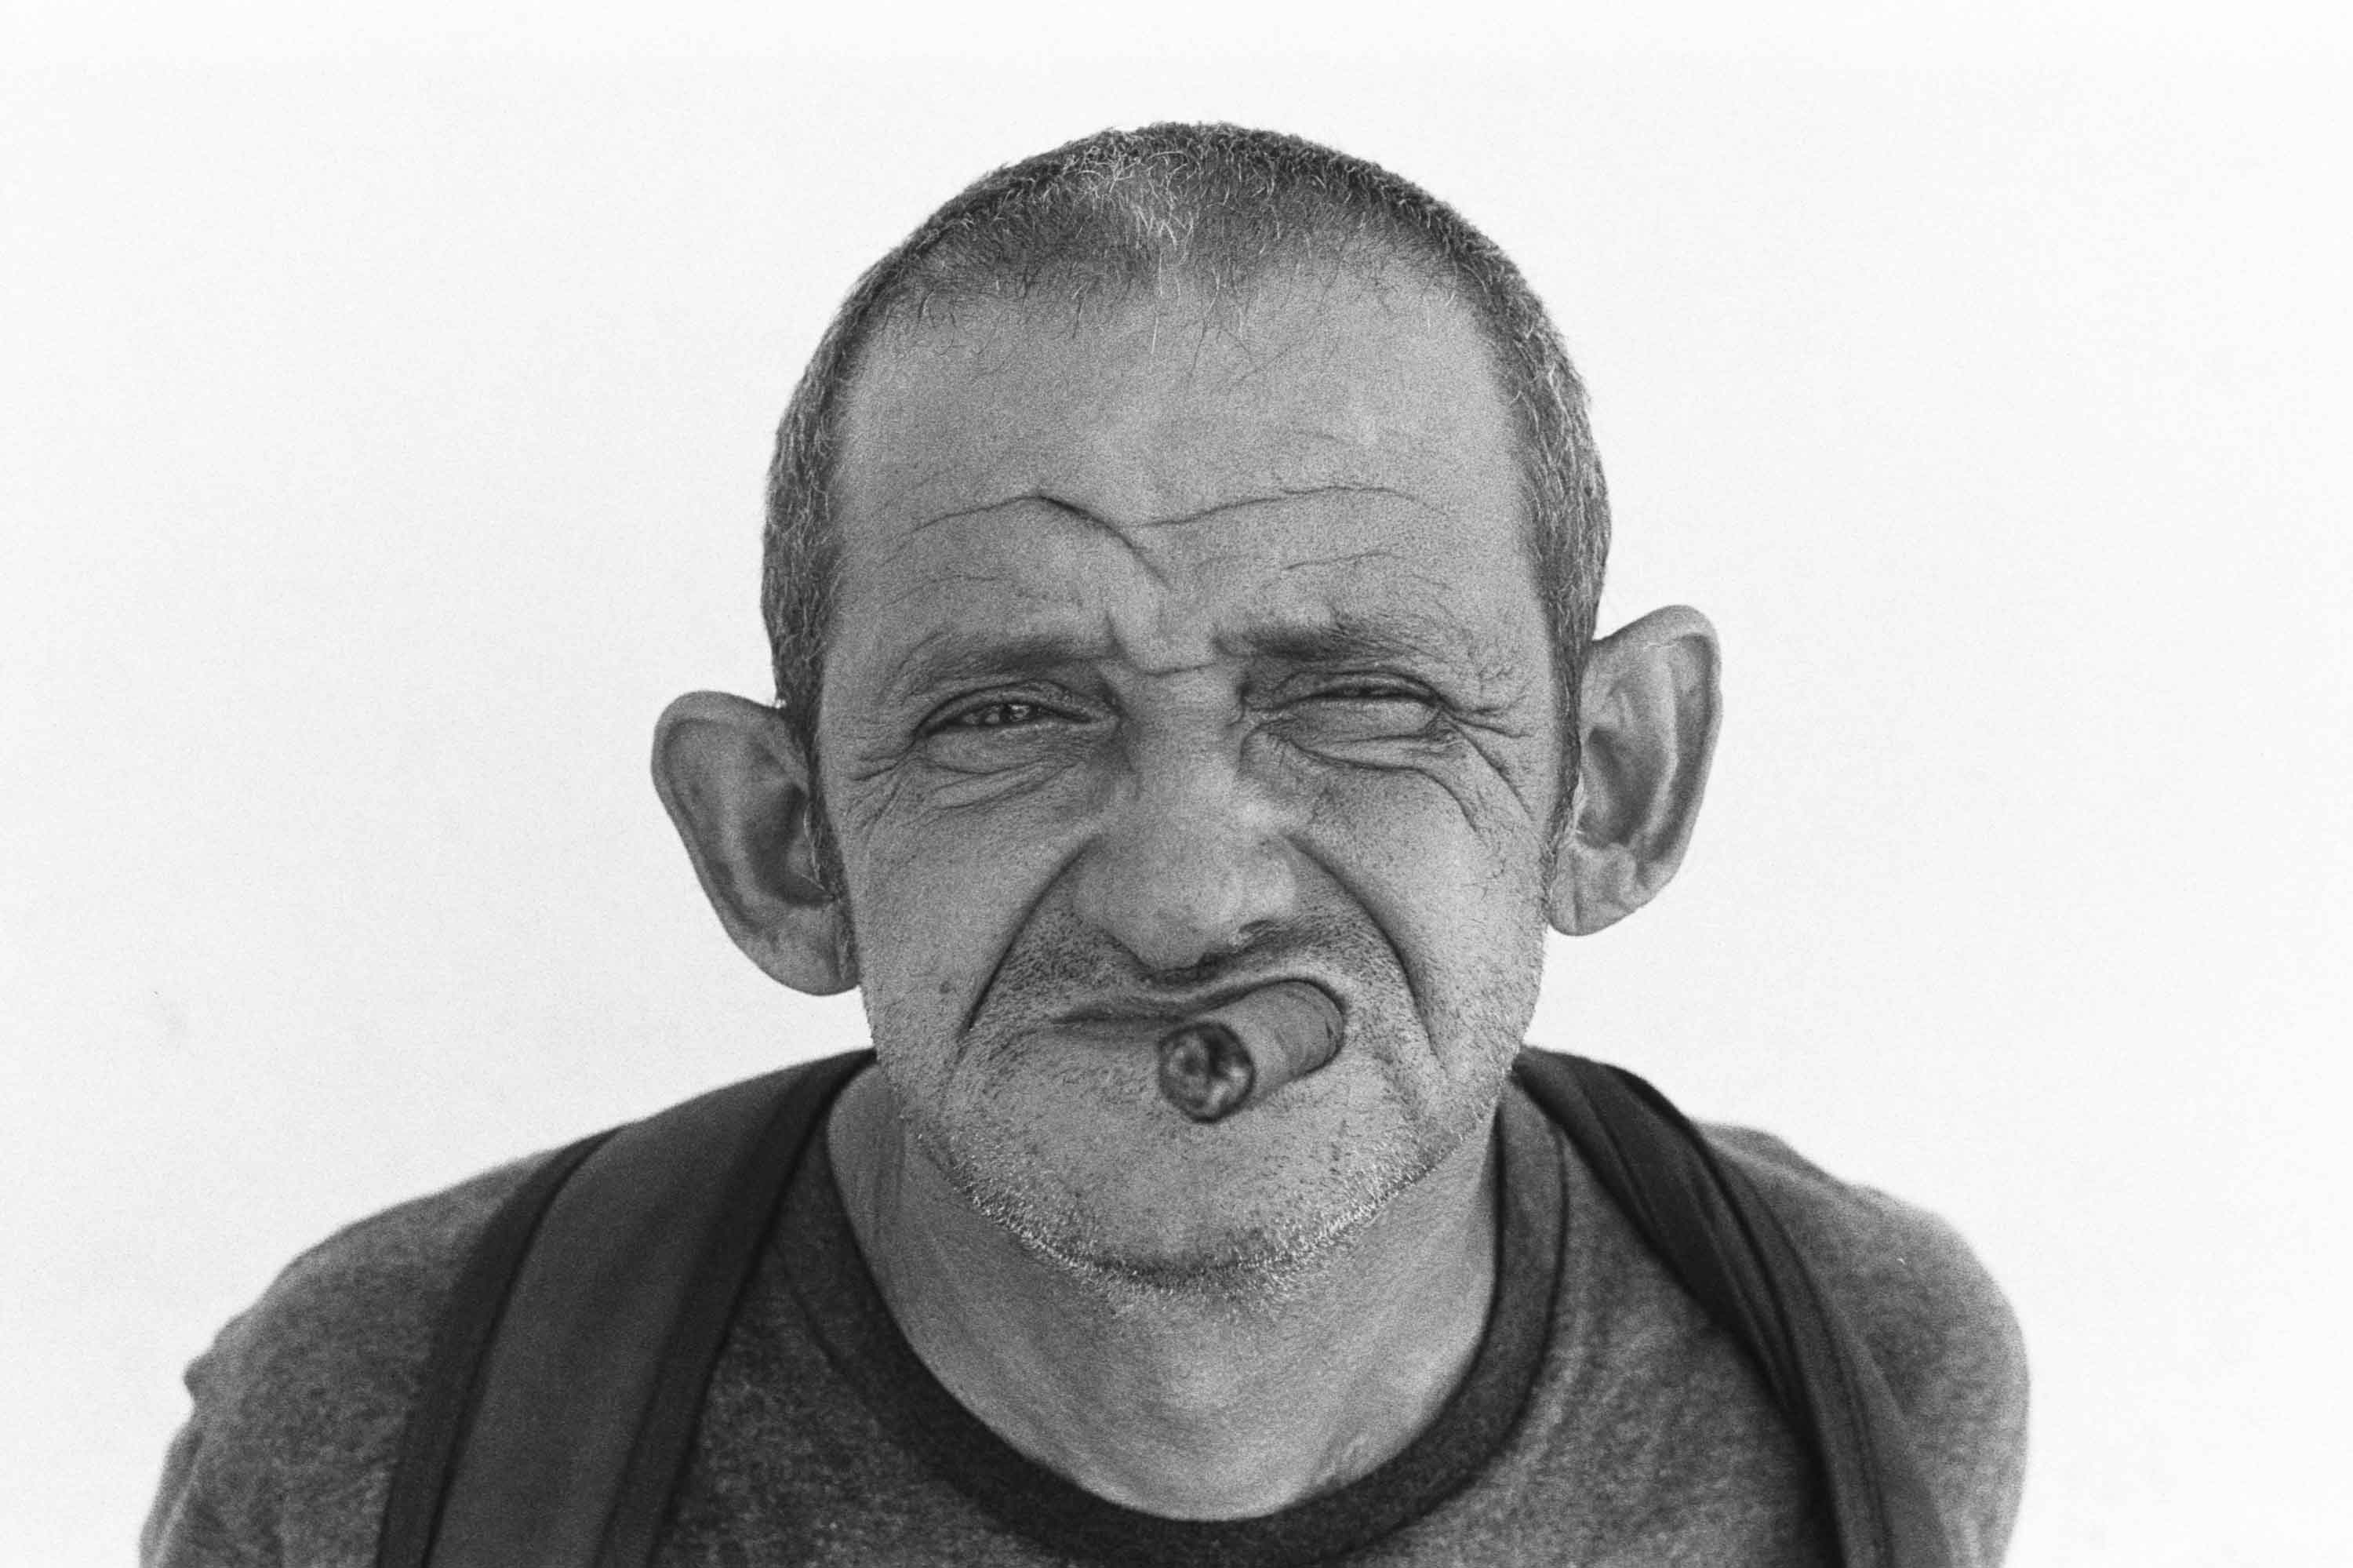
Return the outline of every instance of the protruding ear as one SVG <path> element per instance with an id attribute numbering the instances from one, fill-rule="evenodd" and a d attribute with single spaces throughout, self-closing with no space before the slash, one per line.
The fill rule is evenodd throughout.
<path id="1" fill-rule="evenodd" d="M 1689 842 L 1705 784 L 1720 716 L 1718 644 L 1714 628 L 1697 610 L 1679 606 L 1655 610 L 1595 643 L 1589 648 L 1581 686 L 1579 771 L 1548 891 L 1549 920 L 1564 935 L 1585 935 L 1606 927 L 1650 901 L 1674 875 Z"/>
<path id="2" fill-rule="evenodd" d="M 858 983 L 845 905 L 821 878 L 813 832 L 809 759 L 774 710 L 733 695 L 698 691 L 671 702 L 658 722 L 652 759 L 655 785 L 681 835 L 703 889 L 733 941 L 767 974 L 789 987 L 816 996 L 839 992 Z"/>

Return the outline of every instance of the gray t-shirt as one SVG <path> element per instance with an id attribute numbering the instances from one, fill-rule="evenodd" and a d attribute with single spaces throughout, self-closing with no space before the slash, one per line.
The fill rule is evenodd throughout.
<path id="1" fill-rule="evenodd" d="M 1751 1366 L 1647 1251 L 1556 1128 L 1514 1086 L 1499 1118 L 1503 1204 L 1496 1296 L 1474 1366 L 1430 1430 L 1377 1471 L 1335 1491 L 1257 1520 L 1208 1522 L 1164 1520 L 1096 1498 L 1006 1446 L 941 1388 L 894 1327 L 861 1258 L 819 1143 L 803 1161 L 712 1379 L 693 1457 L 658 1556 L 664 1568 L 760 1568 L 766 1564 L 1822 1564 L 1834 1557 L 1803 1453 Z M 147 1534 L 145 1561 L 167 1565 L 371 1564 L 393 1457 L 436 1316 L 468 1247 L 529 1161 L 364 1220 L 302 1257 L 189 1369 L 195 1411 L 174 1445 Z M 2026 1387 L 2022 1344 L 2001 1295 L 1949 1227 L 1882 1194 L 1838 1182 L 1763 1134 L 1713 1128 L 1710 1139 L 1767 1192 L 1865 1335 L 1913 1425 L 1964 1565 L 1998 1563 L 2015 1515 L 2023 1467 Z"/>

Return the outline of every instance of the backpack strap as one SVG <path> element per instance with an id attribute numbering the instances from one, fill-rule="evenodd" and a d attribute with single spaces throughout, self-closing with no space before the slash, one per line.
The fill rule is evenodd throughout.
<path id="1" fill-rule="evenodd" d="M 641 1568 L 649 1563 L 690 1451 L 709 1379 L 787 1181 L 834 1095 L 872 1055 L 860 1051 L 737 1084 L 558 1151 L 506 1202 L 469 1258 L 444 1314 L 396 1461 L 377 1560 L 380 1568 Z"/>
<path id="2" fill-rule="evenodd" d="M 1742 1171 L 1717 1157 L 1698 1129 L 1653 1086 L 1630 1072 L 1568 1054 L 1529 1050 L 1514 1065 L 1519 1082 L 1566 1132 L 1610 1196 L 1682 1285 L 1759 1365 L 1771 1393 L 1814 1457 L 1824 1482 L 1844 1568 L 1950 1568 L 1953 1550 L 1901 1410 L 1862 1334 L 1822 1285 L 1769 1202 Z"/>
<path id="3" fill-rule="evenodd" d="M 377 1568 L 648 1568 L 688 1457 L 710 1376 L 786 1183 L 834 1095 L 872 1055 L 861 1051 L 733 1086 L 553 1155 L 501 1209 L 465 1265 L 427 1361 L 393 1475 Z M 1821 1470 L 1844 1568 L 1951 1568 L 1952 1550 L 1902 1414 L 1862 1336 L 1820 1284 L 1765 1196 L 1647 1082 L 1621 1069 L 1556 1053 L 1524 1051 L 1514 1072 L 1678 1280 L 1750 1356 Z"/>

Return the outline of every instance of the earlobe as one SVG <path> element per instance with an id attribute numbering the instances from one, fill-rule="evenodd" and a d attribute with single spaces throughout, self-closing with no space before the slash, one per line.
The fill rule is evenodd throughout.
<path id="1" fill-rule="evenodd" d="M 1566 935 L 1585 935 L 1604 928 L 1649 902 L 1673 877 L 1688 845 L 1706 781 L 1720 716 L 1719 659 L 1716 633 L 1704 616 L 1685 606 L 1653 611 L 1591 645 L 1580 693 L 1581 743 L 1571 809 L 1565 813 L 1547 895 L 1551 924 Z"/>
<path id="2" fill-rule="evenodd" d="M 699 691 L 671 702 L 658 722 L 651 761 L 655 785 L 682 840 L 703 889 L 733 939 L 765 973 L 797 991 L 820 995 L 842 991 L 858 983 L 844 904 L 820 875 L 813 830 L 810 761 L 774 710 L 739 697 Z"/>

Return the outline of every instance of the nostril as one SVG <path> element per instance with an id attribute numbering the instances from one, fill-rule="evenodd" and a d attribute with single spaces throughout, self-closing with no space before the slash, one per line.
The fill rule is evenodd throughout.
<path id="1" fill-rule="evenodd" d="M 1215 978 L 1216 972 L 1228 960 L 1222 957 L 1206 958 L 1182 967 L 1156 969 L 1146 978 L 1153 983 L 1174 990 L 1191 989 Z"/>
<path id="2" fill-rule="evenodd" d="M 1240 927 L 1207 935 L 1196 933 L 1184 948 L 1190 956 L 1178 958 L 1176 942 L 1165 944 L 1155 955 L 1137 955 L 1146 960 L 1146 983 L 1174 991 L 1198 991 L 1217 981 L 1242 958 L 1277 930 L 1280 923 L 1271 919 L 1255 919 Z"/>
<path id="3" fill-rule="evenodd" d="M 1239 943 L 1222 946 L 1219 951 L 1202 956 L 1194 961 L 1178 966 L 1154 968 L 1145 977 L 1148 984 L 1176 991 L 1197 991 L 1217 980 L 1245 945 Z"/>

